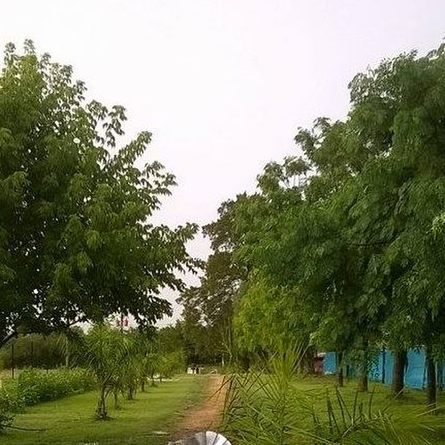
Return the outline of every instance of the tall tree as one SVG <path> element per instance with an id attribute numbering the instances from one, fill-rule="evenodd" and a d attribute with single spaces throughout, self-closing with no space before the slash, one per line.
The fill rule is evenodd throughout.
<path id="1" fill-rule="evenodd" d="M 0 343 L 21 331 L 46 331 L 65 328 L 75 322 L 100 320 L 113 313 L 131 314 L 140 325 L 151 324 L 164 314 L 170 313 L 170 304 L 158 296 L 163 287 L 183 288 L 182 280 L 174 273 L 178 270 L 192 269 L 196 263 L 186 252 L 185 244 L 195 234 L 196 226 L 188 224 L 174 229 L 150 223 L 151 214 L 160 206 L 160 197 L 169 194 L 175 178 L 156 161 L 143 166 L 141 160 L 151 140 L 151 133 L 143 132 L 126 145 L 119 146 L 119 139 L 124 133 L 125 109 L 119 105 L 108 109 L 98 102 L 85 100 L 85 84 L 73 80 L 71 67 L 52 63 L 49 55 L 37 56 L 31 41 L 26 41 L 24 55 L 17 54 L 13 45 L 7 45 L 0 83 L 0 257 Z"/>
<path id="2" fill-rule="evenodd" d="M 205 263 L 199 286 L 191 286 L 183 292 L 178 300 L 184 307 L 182 327 L 189 354 L 189 361 L 202 361 L 219 362 L 224 361 L 225 357 L 229 359 L 232 352 L 231 344 L 233 308 L 241 285 L 247 274 L 247 268 L 238 262 L 234 256 L 235 248 L 239 245 L 240 241 L 237 237 L 235 214 L 236 209 L 240 202 L 246 199 L 246 195 L 239 195 L 235 201 L 230 200 L 222 204 L 218 210 L 218 219 L 203 228 L 203 232 L 210 240 L 213 251 Z"/>

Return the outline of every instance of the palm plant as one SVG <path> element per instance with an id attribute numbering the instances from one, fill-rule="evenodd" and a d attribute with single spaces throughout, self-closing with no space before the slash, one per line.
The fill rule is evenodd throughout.
<path id="1" fill-rule="evenodd" d="M 151 386 L 155 386 L 155 376 L 159 371 L 160 364 L 161 358 L 160 354 L 155 352 L 148 352 L 143 359 L 142 364 L 143 373 L 144 379 L 150 378 L 151 382 Z"/>
<path id="2" fill-rule="evenodd" d="M 99 420 L 108 418 L 108 413 L 106 400 L 111 391 L 116 391 L 122 384 L 122 379 L 123 371 L 131 357 L 133 345 L 131 340 L 127 335 L 112 328 L 106 324 L 100 324 L 94 326 L 84 338 L 81 350 L 84 362 L 96 377 L 99 392 L 96 410 L 96 416 Z"/>
<path id="3" fill-rule="evenodd" d="M 126 393 L 127 400 L 134 400 L 137 390 L 138 384 L 140 380 L 141 372 L 141 355 L 135 351 L 126 361 L 122 367 L 121 377 L 123 389 Z"/>
<path id="4" fill-rule="evenodd" d="M 259 370 L 246 373 L 235 373 L 229 379 L 224 414 L 224 429 L 231 440 L 238 445 L 246 445 L 254 443 L 258 445 L 346 445 L 383 444 L 387 445 L 428 443 L 426 440 L 407 431 L 390 412 L 389 407 L 382 410 L 373 410 L 373 394 L 366 396 L 356 394 L 352 401 L 347 402 L 338 388 L 331 394 L 327 392 L 323 394 L 298 390 L 294 384 L 302 355 L 301 350 L 297 353 L 293 352 L 275 356 Z M 320 397 L 324 402 L 325 409 L 320 409 L 320 401 Z M 419 419 L 414 417 L 409 421 L 419 423 Z"/>

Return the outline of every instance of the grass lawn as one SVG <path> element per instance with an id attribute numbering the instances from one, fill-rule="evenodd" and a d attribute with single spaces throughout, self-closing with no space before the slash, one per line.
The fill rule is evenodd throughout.
<path id="1" fill-rule="evenodd" d="M 412 389 L 406 389 L 402 397 L 395 399 L 391 396 L 389 387 L 375 382 L 370 382 L 369 389 L 372 394 L 372 405 L 375 412 L 379 410 L 387 409 L 393 416 L 396 423 L 401 423 L 405 429 L 420 433 L 426 437 L 433 444 L 440 444 L 445 445 L 445 414 L 443 410 L 439 408 L 439 414 L 435 415 L 428 414 L 424 414 L 426 409 L 425 402 L 426 396 L 424 391 Z M 298 379 L 295 383 L 297 389 L 310 392 L 315 405 L 318 408 L 319 412 L 326 411 L 326 390 L 335 397 L 334 385 L 336 381 L 330 377 L 319 377 L 313 378 Z M 352 407 L 356 392 L 356 381 L 346 382 L 345 387 L 341 389 L 342 396 L 347 403 L 348 407 Z M 439 393 L 439 399 L 438 408 L 445 407 L 445 393 Z M 359 397 L 367 408 L 370 395 L 360 394 Z M 434 428 L 434 432 L 429 431 L 428 428 Z"/>
<path id="2" fill-rule="evenodd" d="M 168 442 L 166 437 L 155 433 L 161 431 L 171 431 L 174 427 L 176 421 L 185 409 L 199 400 L 202 393 L 202 380 L 206 378 L 202 376 L 189 376 L 185 375 L 171 381 L 166 381 L 153 388 L 149 386 L 146 393 L 138 392 L 135 401 L 122 401 L 122 407 L 118 410 L 112 409 L 113 402 L 111 396 L 109 401 L 111 421 L 98 421 L 94 419 L 94 413 L 97 395 L 95 391 L 69 397 L 58 401 L 43 403 L 31 408 L 27 408 L 25 412 L 17 415 L 14 425 L 23 428 L 43 429 L 46 431 L 38 432 L 8 430 L 7 434 L 0 437 L 0 444 L 5 445 L 81 445 L 85 444 L 96 445 L 122 445 L 126 444 L 139 445 L 164 445 Z"/>

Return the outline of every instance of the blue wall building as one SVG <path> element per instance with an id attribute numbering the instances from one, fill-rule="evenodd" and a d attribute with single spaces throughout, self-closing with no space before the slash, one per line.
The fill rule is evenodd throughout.
<path id="1" fill-rule="evenodd" d="M 423 389 L 426 385 L 426 358 L 424 350 L 410 350 L 408 353 L 407 367 L 405 371 L 405 387 Z M 382 350 L 374 360 L 373 364 L 369 372 L 369 379 L 390 385 L 392 383 L 392 379 L 394 360 L 394 356 L 391 351 Z M 323 372 L 327 375 L 336 373 L 336 352 L 327 352 L 324 358 L 323 365 Z M 437 375 L 439 385 L 443 385 L 443 376 L 445 373 L 444 363 L 438 364 Z M 352 377 L 356 374 L 352 365 L 345 365 L 345 376 Z"/>

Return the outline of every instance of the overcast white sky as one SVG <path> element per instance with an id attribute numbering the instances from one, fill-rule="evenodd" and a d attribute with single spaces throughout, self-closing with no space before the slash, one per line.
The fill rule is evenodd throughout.
<path id="1" fill-rule="evenodd" d="M 317 116 L 343 117 L 348 109 L 348 83 L 356 73 L 376 64 L 381 60 L 415 48 L 423 52 L 439 45 L 445 35 L 445 0 L 90 0 L 15 0 L 2 3 L 0 9 L 0 46 L 11 40 L 19 47 L 25 38 L 32 38 L 40 52 L 49 52 L 57 62 L 74 65 L 76 77 L 85 81 L 91 96 L 109 105 L 122 103 L 128 110 L 128 131 L 131 136 L 144 129 L 154 132 L 154 139 L 148 156 L 162 161 L 177 177 L 179 185 L 163 207 L 160 218 L 171 226 L 189 221 L 204 224 L 214 219 L 220 203 L 242 191 L 253 189 L 256 177 L 266 162 L 294 152 L 293 137 L 298 126 L 309 126 Z M 193 254 L 206 257 L 209 245 L 200 238 L 190 245 Z"/>

